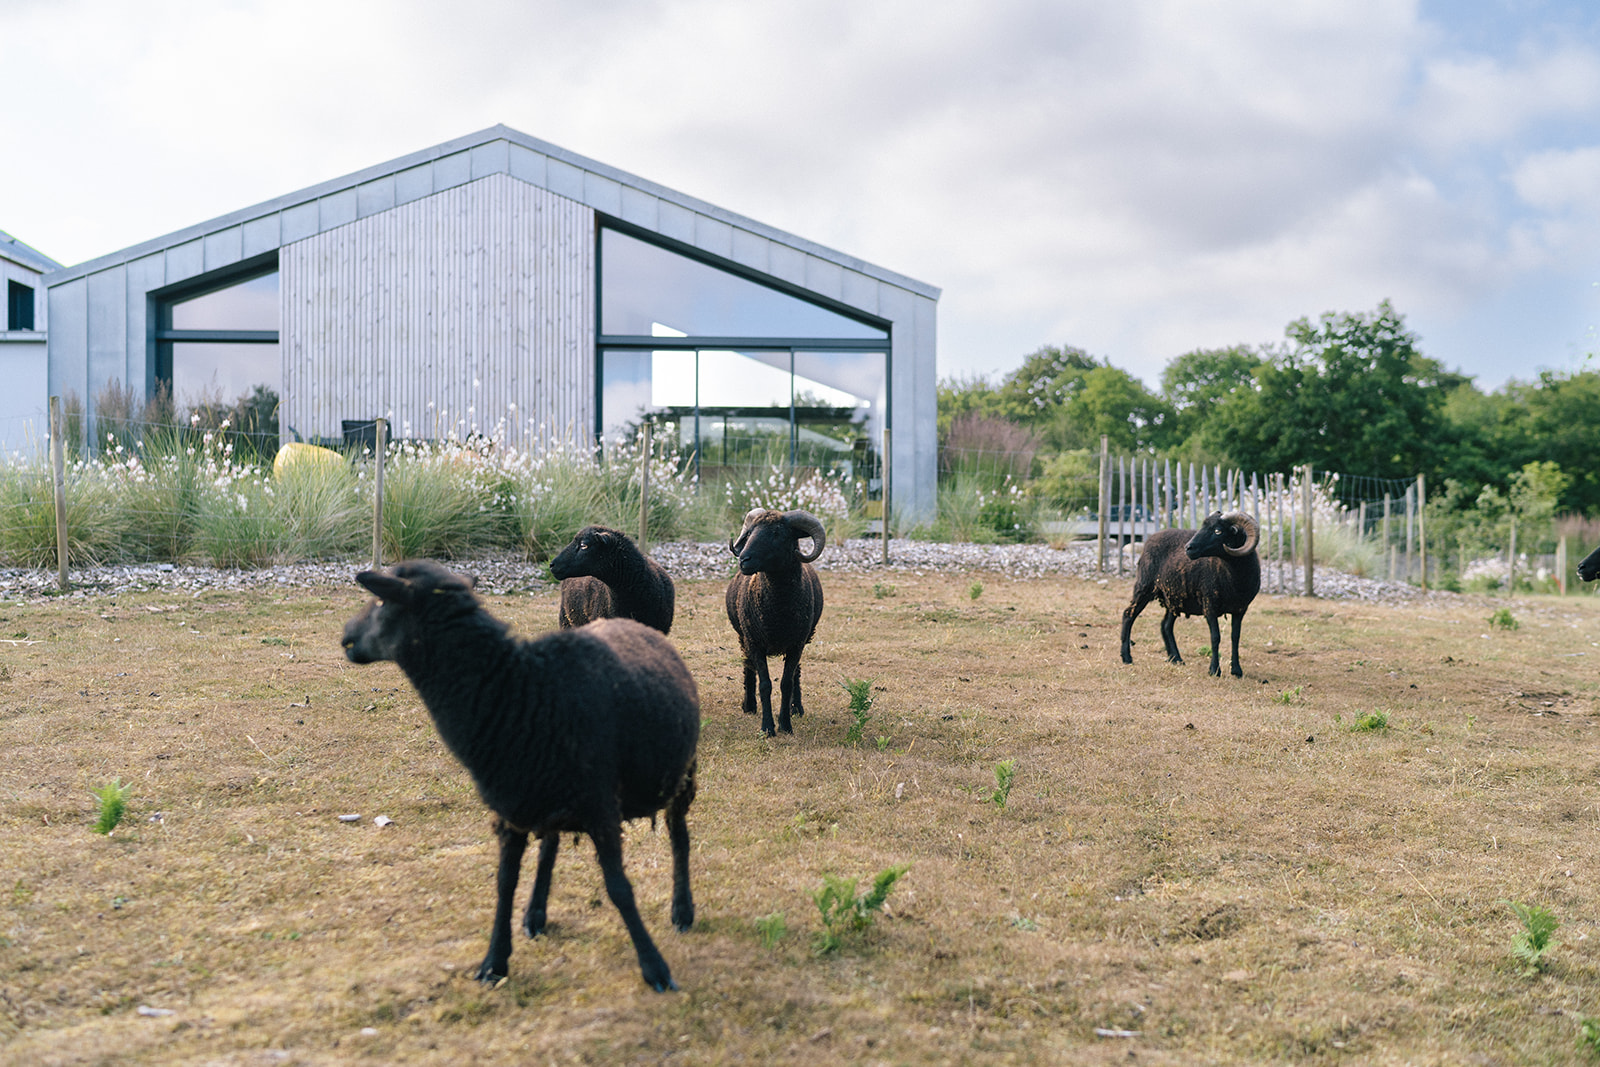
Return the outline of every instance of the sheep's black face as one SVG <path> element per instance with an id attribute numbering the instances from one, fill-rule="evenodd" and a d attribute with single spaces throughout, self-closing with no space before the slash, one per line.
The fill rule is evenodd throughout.
<path id="1" fill-rule="evenodd" d="M 392 659 L 382 635 L 384 631 L 383 622 L 379 616 L 384 607 L 381 601 L 373 601 L 368 604 L 361 613 L 346 624 L 341 641 L 347 657 L 352 663 L 363 664 Z"/>
<path id="2" fill-rule="evenodd" d="M 398 564 L 390 570 L 361 572 L 355 579 L 377 598 L 345 626 L 341 642 L 348 659 L 357 664 L 392 659 L 412 628 L 478 611 L 477 599 L 472 592 L 473 580 L 454 573 L 432 561 L 423 560 Z"/>
<path id="3" fill-rule="evenodd" d="M 798 536 L 780 517 L 759 521 L 751 530 L 739 555 L 739 569 L 743 575 L 752 575 L 759 572 L 772 572 L 793 565 L 797 556 Z"/>
<path id="4" fill-rule="evenodd" d="M 1600 547 L 1587 556 L 1578 564 L 1577 571 L 1578 577 L 1585 582 L 1595 581 L 1600 575 Z"/>
<path id="5" fill-rule="evenodd" d="M 1223 521 L 1220 512 L 1210 515 L 1186 545 L 1186 554 L 1191 560 L 1207 557 L 1220 557 L 1226 554 L 1226 548 L 1237 549 L 1244 545 L 1248 533 L 1241 527 L 1233 523 Z"/>
<path id="6" fill-rule="evenodd" d="M 591 526 L 583 529 L 573 539 L 550 563 L 551 575 L 558 580 L 594 575 L 599 568 L 601 561 L 616 547 L 618 534 L 614 531 L 601 527 Z"/>

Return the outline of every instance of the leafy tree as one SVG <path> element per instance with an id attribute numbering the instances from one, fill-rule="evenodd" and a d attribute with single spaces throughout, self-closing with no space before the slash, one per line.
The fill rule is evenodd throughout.
<path id="1" fill-rule="evenodd" d="M 999 390 L 1004 416 L 1023 423 L 1048 423 L 1082 389 L 1088 372 L 1107 366 L 1083 350 L 1075 347 L 1045 345 L 1027 357 L 1019 368 L 1007 375 Z"/>
<path id="2" fill-rule="evenodd" d="M 1233 346 L 1219 349 L 1198 349 L 1176 357 L 1164 368 L 1161 381 L 1162 395 L 1172 412 L 1168 438 L 1174 448 L 1186 452 L 1198 448 L 1200 429 L 1218 406 L 1239 391 L 1254 388 L 1254 373 L 1264 364 L 1266 357 L 1248 346 Z"/>
<path id="3" fill-rule="evenodd" d="M 1254 373 L 1255 389 L 1235 391 L 1202 426 L 1202 440 L 1233 463 L 1248 469 L 1283 470 L 1308 462 L 1319 468 L 1360 472 L 1383 477 L 1405 477 L 1432 467 L 1444 425 L 1441 413 L 1445 373 L 1437 362 L 1421 354 L 1399 315 L 1386 300 L 1371 314 L 1325 312 L 1316 323 L 1301 318 L 1286 328 L 1290 345 L 1271 356 Z"/>
<path id="4" fill-rule="evenodd" d="M 1506 469 L 1514 470 L 1531 461 L 1552 461 L 1572 480 L 1560 495 L 1558 507 L 1590 514 L 1600 511 L 1600 481 L 1593 458 L 1600 453 L 1600 373 L 1586 371 L 1574 373 L 1543 372 L 1535 383 L 1511 382 L 1503 389 L 1504 402 L 1490 439 L 1490 450 L 1499 455 Z"/>
<path id="5" fill-rule="evenodd" d="M 1046 442 L 1057 449 L 1098 449 L 1101 435 L 1107 436 L 1112 449 L 1124 452 L 1150 447 L 1159 443 L 1171 412 L 1162 400 L 1149 392 L 1139 380 L 1127 372 L 1108 365 L 1086 371 L 1077 385 L 1043 430 Z"/>
<path id="6" fill-rule="evenodd" d="M 953 423 L 965 416 L 1001 419 L 1006 418 L 998 388 L 985 377 L 978 376 L 970 378 L 950 378 L 939 381 L 937 388 L 937 427 L 941 441 L 947 437 Z"/>

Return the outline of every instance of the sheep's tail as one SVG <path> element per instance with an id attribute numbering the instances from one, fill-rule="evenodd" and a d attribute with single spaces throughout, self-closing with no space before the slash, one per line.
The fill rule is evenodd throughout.
<path id="1" fill-rule="evenodd" d="M 1244 529 L 1246 535 L 1244 544 L 1238 548 L 1233 548 L 1224 544 L 1224 549 L 1230 556 L 1241 557 L 1246 556 L 1255 550 L 1259 540 L 1259 525 L 1253 517 L 1242 511 L 1234 511 L 1222 516 L 1222 521 L 1237 525 Z"/>

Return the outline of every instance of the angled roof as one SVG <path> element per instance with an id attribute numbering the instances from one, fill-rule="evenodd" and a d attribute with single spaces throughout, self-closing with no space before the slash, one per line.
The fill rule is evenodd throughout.
<path id="1" fill-rule="evenodd" d="M 60 270 L 63 265 L 41 253 L 0 229 L 0 255 L 28 268 L 43 273 Z"/>
<path id="2" fill-rule="evenodd" d="M 51 286 L 152 255 L 165 254 L 167 284 L 238 262 L 390 208 L 495 173 L 504 173 L 587 205 L 604 214 L 803 287 L 851 301 L 852 281 L 871 279 L 937 301 L 938 288 L 777 229 L 582 156 L 501 125 L 496 126 L 215 218 L 80 264 L 55 270 L 43 280 Z"/>

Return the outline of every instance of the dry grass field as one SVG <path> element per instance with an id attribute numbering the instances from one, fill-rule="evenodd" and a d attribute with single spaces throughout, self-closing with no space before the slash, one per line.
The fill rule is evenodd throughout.
<path id="1" fill-rule="evenodd" d="M 738 655 L 715 582 L 682 583 L 674 636 L 702 690 L 701 795 L 690 815 L 698 925 L 680 936 L 667 920 L 671 860 L 663 831 L 635 823 L 625 848 L 642 912 L 683 990 L 659 996 L 646 988 L 587 845 L 562 849 L 546 938 L 518 941 L 507 983 L 487 989 L 466 977 L 483 955 L 493 906 L 494 850 L 485 812 L 406 682 L 391 665 L 347 665 L 337 639 L 360 591 L 154 593 L 0 606 L 0 1061 L 16 1063 L 1362 1063 L 1585 1063 L 1582 1020 L 1600 1014 L 1600 604 L 1588 598 L 1509 601 L 1518 630 L 1491 629 L 1486 618 L 1507 602 L 1453 597 L 1400 608 L 1263 596 L 1245 624 L 1244 680 L 1205 677 L 1203 622 L 1179 623 L 1186 667 L 1164 662 L 1154 609 L 1139 621 L 1133 666 L 1116 656 L 1126 581 L 1011 581 L 994 574 L 825 574 L 829 609 L 805 663 L 809 713 L 790 736 L 766 741 L 739 708 Z M 876 923 L 819 956 L 816 893 L 826 874 L 861 879 L 909 863 Z M 1507 900 L 1547 906 L 1562 922 L 1541 971 L 1528 975 L 1512 951 L 1520 925 Z M 554 591 L 488 601 L 527 634 L 555 624 Z M 132 786 L 126 820 L 109 838 L 92 832 L 95 790 L 116 778 Z M 847 679 L 871 679 L 875 700 L 859 746 L 847 747 Z M 1005 806 L 997 804 L 995 766 L 1011 760 L 1016 774 Z"/>

